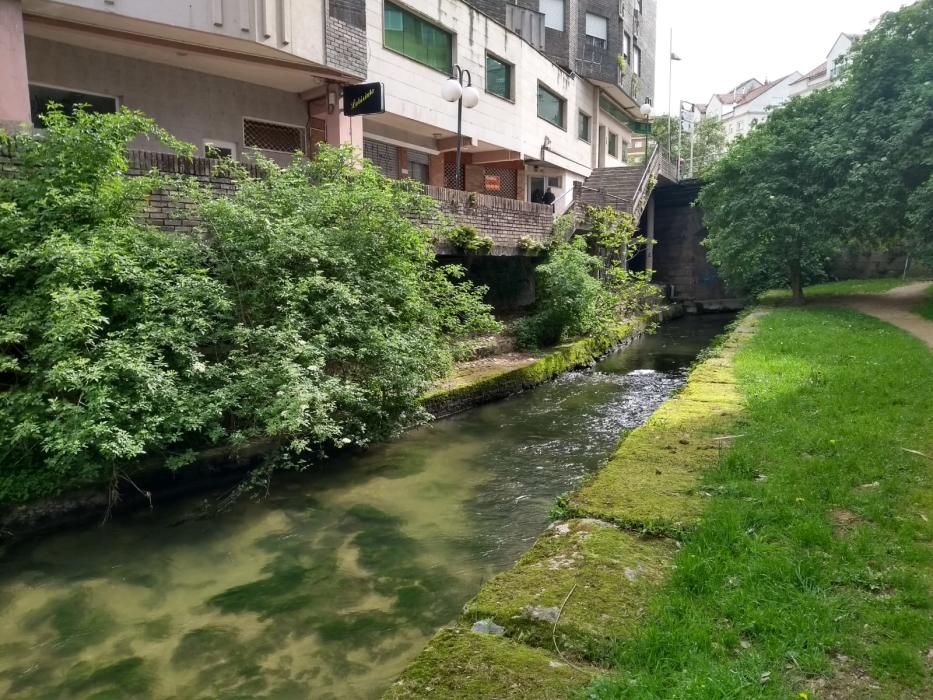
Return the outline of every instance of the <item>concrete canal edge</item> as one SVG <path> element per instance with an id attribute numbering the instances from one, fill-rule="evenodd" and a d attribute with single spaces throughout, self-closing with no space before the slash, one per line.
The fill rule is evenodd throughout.
<path id="1" fill-rule="evenodd" d="M 678 537 L 698 523 L 708 495 L 699 490 L 703 472 L 716 464 L 740 425 L 743 402 L 734 373 L 733 358 L 753 332 L 759 315 L 750 313 L 691 372 L 682 391 L 662 405 L 643 426 L 627 435 L 605 467 L 580 489 L 557 504 L 562 521 L 554 522 L 514 567 L 487 582 L 453 625 L 440 631 L 384 695 L 384 700 L 433 697 L 450 698 L 558 698 L 586 686 L 594 676 L 608 666 L 613 645 L 636 632 L 652 597 L 666 579 L 675 559 Z"/>
<path id="2" fill-rule="evenodd" d="M 569 371 L 592 364 L 596 360 L 633 342 L 643 335 L 650 322 L 660 323 L 684 315 L 684 307 L 678 303 L 662 308 L 640 319 L 622 324 L 604 335 L 586 338 L 559 346 L 549 351 L 534 362 L 522 367 L 485 375 L 478 379 L 450 389 L 443 388 L 427 393 L 422 400 L 422 405 L 434 418 L 444 418 L 480 405 L 499 400 L 545 383 Z"/>

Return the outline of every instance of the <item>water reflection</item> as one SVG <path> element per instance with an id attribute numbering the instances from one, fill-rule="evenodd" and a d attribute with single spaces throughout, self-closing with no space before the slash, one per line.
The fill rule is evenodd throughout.
<path id="1" fill-rule="evenodd" d="M 610 454 L 621 433 L 639 424 L 682 382 L 685 367 L 726 321 L 710 317 L 669 323 L 661 332 L 604 361 L 593 372 L 573 373 L 534 391 L 406 434 L 402 439 L 317 473 L 279 477 L 269 498 L 261 503 L 243 502 L 209 521 L 193 518 L 204 498 L 194 498 L 97 528 L 51 537 L 8 554 L 0 563 L 0 696 L 12 698 L 211 698 L 215 697 L 376 698 L 438 627 L 451 620 L 486 578 L 510 565 L 542 530 L 556 495 L 571 489 Z"/>

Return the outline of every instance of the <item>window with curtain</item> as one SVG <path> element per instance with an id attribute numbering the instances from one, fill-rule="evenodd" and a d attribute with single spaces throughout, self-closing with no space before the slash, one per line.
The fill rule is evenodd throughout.
<path id="1" fill-rule="evenodd" d="M 564 23 L 565 5 L 564 0 L 540 0 L 539 11 L 545 15 L 545 27 L 559 31 L 564 31 Z"/>
<path id="2" fill-rule="evenodd" d="M 501 97 L 510 100 L 512 99 L 512 66 L 505 62 L 491 55 L 487 54 L 486 59 L 486 91 L 490 93 Z"/>
<path id="3" fill-rule="evenodd" d="M 386 47 L 411 59 L 447 74 L 451 74 L 453 61 L 452 57 L 453 35 L 398 6 L 386 2 L 384 6 L 384 43 Z"/>
<path id="4" fill-rule="evenodd" d="M 565 128 L 565 101 L 560 97 L 554 93 L 539 84 L 537 92 L 537 113 L 538 117 L 561 128 Z"/>

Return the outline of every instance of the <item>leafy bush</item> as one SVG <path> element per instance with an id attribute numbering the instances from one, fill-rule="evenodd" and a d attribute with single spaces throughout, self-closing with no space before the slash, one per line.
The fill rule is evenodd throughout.
<path id="1" fill-rule="evenodd" d="M 515 332 L 519 345 L 525 347 L 543 347 L 578 336 L 603 333 L 620 320 L 641 315 L 661 302 L 660 292 L 650 283 L 651 273 L 629 270 L 630 261 L 644 248 L 647 239 L 638 233 L 632 216 L 609 207 L 601 208 L 590 207 L 587 212 L 588 236 L 565 239 L 575 227 L 574 219 L 562 217 L 556 223 L 548 262 L 537 268 L 537 298 L 534 314 L 518 323 Z"/>
<path id="2" fill-rule="evenodd" d="M 436 205 L 406 184 L 385 179 L 370 164 L 356 162 L 350 151 L 323 148 L 313 164 L 298 158 L 285 170 L 261 161 L 262 178 L 253 178 L 233 162 L 228 165 L 239 189 L 230 199 L 215 198 L 192 180 L 174 183 L 159 175 L 126 177 L 126 146 L 137 137 L 150 136 L 179 149 L 183 147 L 142 114 L 124 110 L 111 116 L 51 111 L 41 134 L 0 135 L 19 163 L 15 177 L 0 177 L 0 502 L 25 501 L 79 484 L 103 482 L 147 454 L 175 459 L 209 444 L 239 444 L 262 437 L 298 450 L 327 443 L 360 445 L 387 434 L 415 415 L 421 390 L 448 369 L 452 345 L 461 337 L 498 327 L 481 300 L 485 290 L 462 282 L 462 269 L 436 266 L 428 232 L 410 221 L 431 215 Z M 157 188 L 181 190 L 195 202 L 204 223 L 198 235 L 184 236 L 152 229 L 135 221 L 143 201 Z"/>
<path id="3" fill-rule="evenodd" d="M 604 310 L 610 306 L 604 285 L 596 278 L 596 274 L 602 267 L 601 260 L 587 252 L 584 238 L 576 238 L 570 243 L 558 246 L 551 253 L 548 261 L 537 268 L 536 313 L 517 325 L 516 334 L 519 345 L 526 347 L 538 347 L 556 344 L 563 339 L 595 332 L 604 319 Z"/>
<path id="4" fill-rule="evenodd" d="M 466 252 L 476 252 L 485 254 L 491 251 L 494 245 L 493 238 L 486 236 L 481 236 L 475 227 L 467 225 L 461 225 L 453 228 L 447 236 L 450 244 Z"/>

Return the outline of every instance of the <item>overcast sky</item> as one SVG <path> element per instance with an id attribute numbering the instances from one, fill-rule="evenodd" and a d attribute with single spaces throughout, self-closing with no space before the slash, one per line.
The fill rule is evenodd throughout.
<path id="1" fill-rule="evenodd" d="M 840 33 L 862 33 L 873 25 L 882 13 L 911 3 L 904 0 L 658 0 L 657 49 L 654 114 L 668 113 L 668 79 L 671 32 L 673 28 L 673 51 L 684 60 L 673 63 L 672 100 L 674 114 L 679 99 L 704 103 L 716 92 L 725 92 L 749 78 L 776 79 L 795 70 L 805 73 L 822 61 Z"/>

